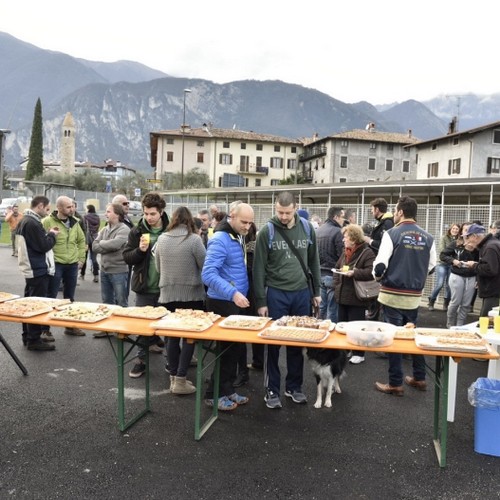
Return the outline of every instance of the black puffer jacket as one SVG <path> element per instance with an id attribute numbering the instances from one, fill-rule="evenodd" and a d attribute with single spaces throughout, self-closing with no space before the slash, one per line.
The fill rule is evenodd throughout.
<path id="1" fill-rule="evenodd" d="M 353 277 L 349 277 L 338 274 L 334 274 L 334 293 L 336 302 L 340 304 L 354 306 L 366 306 L 366 301 L 362 301 L 356 297 L 353 278 L 359 281 L 368 281 L 373 280 L 372 272 L 375 255 L 368 245 L 364 244 L 357 249 L 352 256 L 348 265 L 350 270 L 354 269 L 354 273 Z M 345 263 L 345 252 L 343 252 L 336 265 L 336 269 L 341 270 Z"/>
<path id="2" fill-rule="evenodd" d="M 476 276 L 476 270 L 467 267 L 465 268 L 453 265 L 453 261 L 457 260 L 461 262 L 472 261 L 479 261 L 479 253 L 477 250 L 471 251 L 466 250 L 463 244 L 463 240 L 460 238 L 459 240 L 453 241 L 440 253 L 439 258 L 441 262 L 451 265 L 451 273 L 458 275 L 465 278 Z"/>

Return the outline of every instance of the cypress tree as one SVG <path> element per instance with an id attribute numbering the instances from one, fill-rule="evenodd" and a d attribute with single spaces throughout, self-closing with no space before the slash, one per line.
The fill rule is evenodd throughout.
<path id="1" fill-rule="evenodd" d="M 42 107 L 40 97 L 38 99 L 35 106 L 31 137 L 26 176 L 26 180 L 31 180 L 43 174 L 43 142 L 42 119 Z"/>

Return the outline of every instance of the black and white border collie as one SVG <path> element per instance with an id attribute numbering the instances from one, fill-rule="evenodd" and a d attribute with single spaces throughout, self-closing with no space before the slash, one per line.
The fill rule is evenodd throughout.
<path id="1" fill-rule="evenodd" d="M 317 385 L 317 397 L 314 408 L 322 408 L 322 402 L 323 392 L 326 392 L 324 402 L 324 406 L 330 408 L 332 405 L 332 392 L 341 393 L 339 381 L 345 374 L 345 367 L 347 363 L 347 352 L 343 350 L 316 348 L 305 348 L 304 352 L 314 373 Z"/>

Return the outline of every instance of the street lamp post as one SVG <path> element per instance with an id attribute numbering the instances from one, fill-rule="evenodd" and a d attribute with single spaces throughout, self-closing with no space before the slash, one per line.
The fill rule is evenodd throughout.
<path id="1" fill-rule="evenodd" d="M 3 188 L 4 170 L 4 155 L 5 147 L 4 149 L 5 141 L 5 137 L 6 135 L 11 133 L 11 130 L 7 129 L 0 129 L 0 201 L 2 197 Z"/>
<path id="2" fill-rule="evenodd" d="M 185 129 L 186 123 L 185 125 L 186 105 L 186 94 L 191 92 L 191 90 L 189 89 L 184 89 L 183 94 L 183 112 L 182 133 L 182 141 L 181 164 L 181 191 L 184 187 L 184 153 L 185 133 Z"/>

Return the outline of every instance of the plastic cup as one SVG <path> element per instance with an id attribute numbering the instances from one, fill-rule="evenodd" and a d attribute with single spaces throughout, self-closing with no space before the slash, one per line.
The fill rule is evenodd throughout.
<path id="1" fill-rule="evenodd" d="M 479 320 L 479 329 L 481 334 L 483 334 L 487 333 L 489 324 L 489 318 L 487 317 L 480 317 Z"/>
<path id="2" fill-rule="evenodd" d="M 498 315 L 494 317 L 494 329 L 495 333 L 500 333 L 500 315 L 499 317 Z"/>
<path id="3" fill-rule="evenodd" d="M 349 271 L 349 267 L 348 265 L 344 265 L 343 267 L 342 265 L 342 272 L 347 272 Z"/>
<path id="4" fill-rule="evenodd" d="M 149 245 L 150 241 L 150 234 L 148 233 L 144 233 L 142 236 L 142 237 L 147 244 Z"/>

